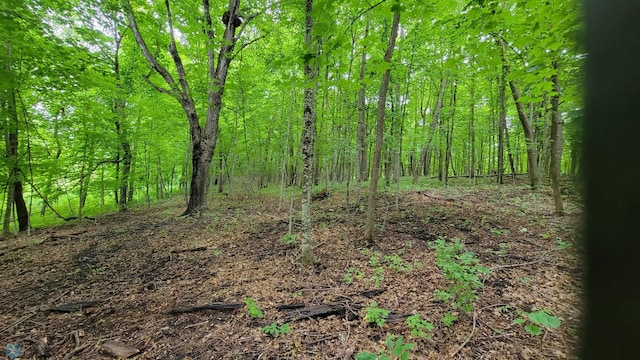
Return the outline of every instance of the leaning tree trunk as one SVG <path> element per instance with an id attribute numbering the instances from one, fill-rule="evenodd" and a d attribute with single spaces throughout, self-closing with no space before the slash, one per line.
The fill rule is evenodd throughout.
<path id="1" fill-rule="evenodd" d="M 304 72 L 307 82 L 314 85 L 305 87 L 304 94 L 304 124 L 302 138 L 302 152 L 303 158 L 302 181 L 302 190 L 303 194 L 302 205 L 302 230 L 301 253 L 301 261 L 303 265 L 309 265 L 315 262 L 316 260 L 313 254 L 311 210 L 313 180 L 314 171 L 313 167 L 314 157 L 314 147 L 316 127 L 317 86 L 316 79 L 318 68 L 317 63 L 315 59 L 318 54 L 317 45 L 312 36 L 313 24 L 312 12 L 313 6 L 313 0 L 306 0 L 305 37 L 305 45 L 310 53 L 304 65 Z"/>
<path id="2" fill-rule="evenodd" d="M 373 162 L 371 170 L 371 178 L 368 197 L 364 239 L 368 246 L 373 244 L 373 233 L 376 203 L 375 198 L 377 194 L 377 186 L 380 173 L 380 166 L 383 141 L 387 93 L 390 77 L 390 71 L 391 65 L 385 71 L 383 75 L 382 82 L 379 94 L 378 109 L 376 127 L 376 139 Z M 394 5 L 394 15 L 389 42 L 384 58 L 384 62 L 390 65 L 395 46 L 398 31 L 400 16 L 400 7 L 397 1 Z"/>
<path id="3" fill-rule="evenodd" d="M 508 81 L 508 83 L 517 109 L 518 117 L 522 125 L 525 137 L 527 152 L 527 160 L 530 183 L 531 188 L 535 190 L 539 187 L 540 181 L 540 174 L 538 164 L 538 153 L 534 130 L 529 117 L 524 106 L 520 101 L 521 93 L 514 80 Z M 504 53 L 506 45 L 503 39 L 498 42 L 502 48 L 502 58 L 504 73 L 508 73 L 510 66 Z"/>
<path id="4" fill-rule="evenodd" d="M 554 86 L 554 91 L 555 93 L 551 99 L 552 122 L 551 131 L 551 163 L 550 174 L 555 204 L 555 213 L 560 216 L 564 215 L 564 210 L 561 193 L 560 184 L 561 166 L 563 142 L 563 125 L 559 109 L 560 86 L 558 78 L 558 66 L 557 61 L 554 61 L 553 66 L 555 73 L 552 75 L 551 80 Z"/>

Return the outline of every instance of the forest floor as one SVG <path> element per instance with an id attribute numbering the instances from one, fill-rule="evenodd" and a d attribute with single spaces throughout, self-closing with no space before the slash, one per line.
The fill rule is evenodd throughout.
<path id="1" fill-rule="evenodd" d="M 298 246 L 281 241 L 289 229 L 289 199 L 280 207 L 278 196 L 260 195 L 216 196 L 210 203 L 211 211 L 198 217 L 178 217 L 185 205 L 179 197 L 144 208 L 100 216 L 92 221 L 36 230 L 31 234 L 0 242 L 0 347 L 17 343 L 24 353 L 22 359 L 111 359 L 114 353 L 139 359 L 351 359 L 360 352 L 385 352 L 388 334 L 404 337 L 402 342 L 416 344 L 411 351 L 411 359 L 576 359 L 583 274 L 578 238 L 582 209 L 578 198 L 566 196 L 567 216 L 554 217 L 551 190 L 530 191 L 524 186 L 501 187 L 449 188 L 383 193 L 378 200 L 376 245 L 366 250 L 362 240 L 365 207 L 348 206 L 344 190 L 314 202 L 314 234 L 318 266 L 301 267 Z M 472 310 L 466 313 L 434 297 L 434 290 L 444 290 L 453 283 L 446 281 L 430 243 L 439 238 L 460 240 L 490 272 L 478 275 L 481 282 Z M 536 337 L 525 330 L 525 325 L 512 322 L 524 313 L 543 310 L 561 320 L 558 328 L 544 328 Z M 435 326 L 423 337 L 412 335 L 405 318 L 416 313 Z M 380 327 L 365 320 L 372 302 L 392 313 Z M 274 337 L 260 330 L 273 322 L 290 325 L 290 333 Z M 265 316 L 253 319 L 244 302 L 251 297 Z M 441 320 L 446 312 L 458 319 L 447 327 Z M 221 304 L 240 304 L 221 309 L 203 309 Z M 299 215 L 294 214 L 294 232 L 298 230 Z"/>

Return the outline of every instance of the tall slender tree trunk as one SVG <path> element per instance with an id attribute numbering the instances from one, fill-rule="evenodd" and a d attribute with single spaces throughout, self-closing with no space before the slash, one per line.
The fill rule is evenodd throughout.
<path id="1" fill-rule="evenodd" d="M 312 16 L 313 4 L 313 0 L 306 0 L 305 35 L 305 45 L 309 52 L 304 65 L 304 72 L 307 83 L 304 92 L 304 124 L 302 136 L 302 149 L 303 161 L 302 184 L 303 199 L 302 200 L 302 229 L 301 254 L 301 261 L 303 265 L 309 265 L 316 262 L 313 252 L 311 208 L 312 194 L 314 171 L 313 167 L 314 159 L 314 147 L 316 132 L 316 119 L 317 97 L 318 86 L 316 80 L 318 69 L 316 58 L 319 53 L 318 45 L 312 34 L 313 28 L 313 20 Z"/>
<path id="2" fill-rule="evenodd" d="M 361 193 L 361 182 L 368 180 L 368 147 L 366 141 L 367 134 L 366 111 L 366 89 L 364 81 L 365 79 L 367 52 L 366 41 L 362 51 L 359 77 L 360 85 L 358 93 L 358 119 L 357 132 L 356 155 L 356 179 L 357 183 L 356 196 L 356 203 L 360 203 Z M 369 35 L 370 19 L 367 17 L 365 28 L 364 40 Z"/>
<path id="3" fill-rule="evenodd" d="M 527 114 L 525 107 L 520 101 L 521 93 L 514 79 L 508 82 L 517 110 L 518 116 L 521 123 L 525 137 L 526 142 L 528 171 L 531 189 L 539 189 L 540 179 L 540 173 L 538 163 L 538 152 L 536 139 L 534 130 L 532 126 L 531 119 Z M 501 46 L 503 69 L 504 74 L 509 73 L 510 67 L 505 54 L 506 43 L 501 39 L 497 43 Z"/>
<path id="4" fill-rule="evenodd" d="M 475 143 L 476 139 L 475 132 L 475 81 L 473 78 L 470 90 L 471 103 L 470 106 L 469 134 L 469 147 L 470 159 L 469 170 L 468 174 L 470 178 L 475 178 L 476 174 L 476 158 Z"/>
<path id="5" fill-rule="evenodd" d="M 413 184 L 417 184 L 420 174 L 423 173 L 423 167 L 428 168 L 430 159 L 428 158 L 431 144 L 439 121 L 439 117 L 443 104 L 444 96 L 448 78 L 448 71 L 441 80 L 440 92 L 439 93 L 438 98 L 430 127 L 430 131 L 426 142 L 416 167 L 416 171 L 414 171 Z M 423 121 L 425 121 L 427 108 L 425 108 L 422 114 Z M 424 170 L 426 176 L 428 175 L 428 171 Z"/>
<path id="6" fill-rule="evenodd" d="M 452 164 L 452 148 L 453 134 L 455 119 L 455 113 L 457 102 L 457 85 L 454 80 L 453 89 L 453 93 L 451 103 L 452 108 L 452 112 L 446 134 L 446 152 L 445 156 L 444 179 L 444 184 L 448 186 L 449 172 L 449 168 L 454 167 Z M 454 169 L 454 175 L 455 173 L 455 167 Z"/>
<path id="7" fill-rule="evenodd" d="M 553 67 L 555 71 L 551 78 L 554 88 L 554 94 L 551 100 L 551 110 L 552 114 L 551 118 L 552 122 L 551 131 L 551 161 L 550 174 L 555 204 L 555 213 L 560 216 L 564 215 L 564 210 L 561 193 L 560 184 L 562 154 L 563 142 L 563 124 L 559 110 L 559 99 L 561 90 L 558 78 L 558 72 L 559 70 L 557 61 L 553 61 Z"/>
<path id="8" fill-rule="evenodd" d="M 376 126 L 376 140 L 375 144 L 373 162 L 371 170 L 371 178 L 368 197 L 364 239 L 367 245 L 372 245 L 373 241 L 373 233 L 376 203 L 377 188 L 381 164 L 381 156 L 383 141 L 386 104 L 386 100 L 390 76 L 391 61 L 395 47 L 400 18 L 400 10 L 399 1 L 394 2 L 394 14 L 388 46 L 383 60 L 390 66 L 385 71 L 383 75 L 379 96 Z"/>

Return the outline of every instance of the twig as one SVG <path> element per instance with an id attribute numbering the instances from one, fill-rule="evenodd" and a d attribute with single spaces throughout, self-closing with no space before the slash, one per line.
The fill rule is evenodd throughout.
<path id="1" fill-rule="evenodd" d="M 185 326 L 184 330 L 195 327 L 202 325 L 208 324 L 209 323 L 208 319 L 207 321 L 199 322 L 201 323 L 192 324 Z"/>
<path id="2" fill-rule="evenodd" d="M 79 347 L 74 348 L 74 349 L 62 358 L 62 360 L 67 360 L 71 358 L 77 354 L 81 352 L 87 348 L 91 346 L 91 344 L 90 343 Z"/>
<path id="3" fill-rule="evenodd" d="M 473 325 L 472 330 L 468 337 L 466 339 L 450 356 L 451 358 L 455 357 L 455 355 L 463 349 L 465 345 L 469 342 L 472 337 L 474 333 L 476 328 L 476 323 L 477 313 L 478 312 L 474 311 L 473 321 Z"/>
<path id="4" fill-rule="evenodd" d="M 0 333 L 2 333 L 11 329 L 25 321 L 30 318 L 36 315 L 36 312 L 33 313 L 25 316 L 16 322 L 0 330 Z"/>
<path id="5" fill-rule="evenodd" d="M 489 269 L 491 271 L 500 270 L 500 269 L 517 267 L 530 265 L 546 261 L 547 259 L 542 258 L 544 259 L 541 259 L 529 262 L 514 264 L 500 265 L 493 267 Z"/>

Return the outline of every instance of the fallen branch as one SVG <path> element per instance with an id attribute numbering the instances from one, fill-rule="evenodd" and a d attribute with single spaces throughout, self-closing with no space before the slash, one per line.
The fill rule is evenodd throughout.
<path id="1" fill-rule="evenodd" d="M 4 332 L 9 330 L 22 323 L 23 322 L 36 315 L 36 313 L 35 312 L 25 316 L 16 322 L 0 330 L 0 333 L 4 333 Z"/>
<path id="2" fill-rule="evenodd" d="M 462 350 L 470 340 L 472 337 L 474 333 L 476 328 L 476 323 L 477 313 L 478 312 L 474 311 L 473 321 L 473 325 L 472 330 L 468 337 L 465 340 L 465 341 L 449 356 L 453 358 L 456 354 Z"/>
<path id="3" fill-rule="evenodd" d="M 52 308 L 47 309 L 44 311 L 50 312 L 54 312 L 69 313 L 73 312 L 80 311 L 85 308 L 92 307 L 100 302 L 91 300 L 89 301 L 83 301 L 65 304 Z"/>
<path id="4" fill-rule="evenodd" d="M 74 348 L 74 349 L 62 358 L 62 360 L 67 360 L 71 358 L 77 354 L 81 352 L 90 346 L 92 345 L 90 344 L 86 344 L 79 347 Z"/>
<path id="5" fill-rule="evenodd" d="M 529 262 L 513 264 L 501 265 L 496 266 L 489 269 L 491 271 L 499 270 L 501 269 L 518 267 L 522 266 L 526 266 L 546 261 L 546 259 L 540 259 L 538 260 Z"/>
<path id="6" fill-rule="evenodd" d="M 202 246 L 204 247 L 199 247 L 187 249 L 183 249 L 171 250 L 170 253 L 174 253 L 174 254 L 178 253 L 191 252 L 204 251 L 208 249 L 209 248 Z"/>
<path id="7" fill-rule="evenodd" d="M 232 303 L 228 304 L 222 303 L 217 303 L 213 304 L 209 304 L 198 306 L 179 308 L 172 309 L 168 313 L 170 314 L 189 313 L 206 310 L 228 311 L 244 307 L 246 304 L 236 303 Z"/>

